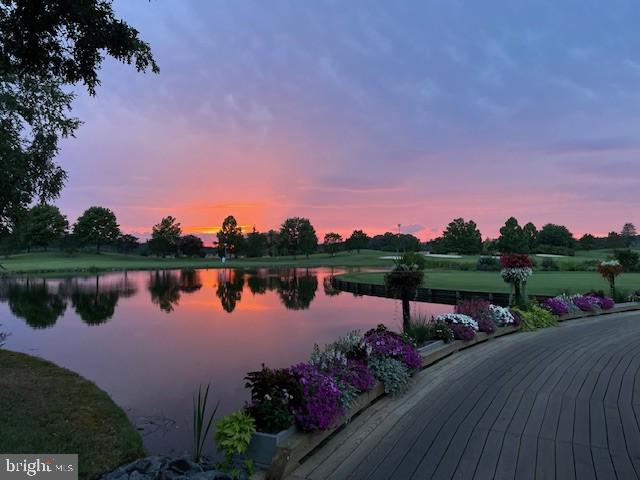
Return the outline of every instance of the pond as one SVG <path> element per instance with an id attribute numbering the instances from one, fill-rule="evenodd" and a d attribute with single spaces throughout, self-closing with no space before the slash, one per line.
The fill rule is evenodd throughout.
<path id="1" fill-rule="evenodd" d="M 272 367 L 285 367 L 308 358 L 314 343 L 325 344 L 355 329 L 366 330 L 382 323 L 397 329 L 401 328 L 402 314 L 399 302 L 391 299 L 357 296 L 331 288 L 330 276 L 344 272 L 336 269 L 229 270 L 231 269 L 127 272 L 57 278 L 17 277 L 0 279 L 0 321 L 3 330 L 11 332 L 5 348 L 37 355 L 70 369 L 93 381 L 108 393 L 128 414 L 143 436 L 148 452 L 158 454 L 183 454 L 191 449 L 190 419 L 192 396 L 198 385 L 211 383 L 212 395 L 220 404 L 219 415 L 241 408 L 248 397 L 243 378 L 246 373 L 260 368 L 262 363 Z M 427 315 L 453 311 L 451 306 L 421 303 L 412 307 Z"/>

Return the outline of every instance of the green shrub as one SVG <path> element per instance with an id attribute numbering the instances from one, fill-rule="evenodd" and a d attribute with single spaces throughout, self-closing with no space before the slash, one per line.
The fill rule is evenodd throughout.
<path id="1" fill-rule="evenodd" d="M 624 250 L 615 250 L 614 255 L 615 259 L 620 263 L 626 272 L 635 271 L 638 267 L 640 259 L 640 255 L 638 252 L 628 249 Z"/>
<path id="2" fill-rule="evenodd" d="M 557 319 L 551 312 L 541 307 L 538 304 L 532 303 L 525 308 L 517 307 L 513 309 L 519 314 L 522 320 L 522 330 L 529 331 L 540 328 L 544 328 L 558 324 L 557 323 Z"/>
<path id="3" fill-rule="evenodd" d="M 410 379 L 410 375 L 408 370 L 404 363 L 396 359 L 387 357 L 383 358 L 379 357 L 371 357 L 369 360 L 369 367 L 374 376 L 384 384 L 385 392 L 395 395 L 405 392 L 408 388 Z"/>
<path id="4" fill-rule="evenodd" d="M 478 259 L 476 266 L 476 269 L 480 271 L 501 271 L 501 265 L 499 259 L 491 256 L 483 256 Z"/>
<path id="5" fill-rule="evenodd" d="M 541 269 L 544 271 L 557 271 L 559 270 L 559 266 L 557 262 L 551 258 L 547 258 L 542 259 L 541 265 Z"/>
<path id="6" fill-rule="evenodd" d="M 425 315 L 419 313 L 412 316 L 408 325 L 405 326 L 404 333 L 412 342 L 419 346 L 420 346 L 431 340 L 442 340 L 448 343 L 453 340 L 453 334 L 445 322 L 438 322 L 434 321 Z"/>
<path id="7" fill-rule="evenodd" d="M 535 253 L 548 254 L 568 256 L 575 256 L 575 250 L 571 248 L 559 246 L 541 244 L 535 249 Z"/>
<path id="8" fill-rule="evenodd" d="M 224 454 L 225 460 L 219 467 L 224 471 L 229 473 L 232 478 L 241 478 L 244 471 L 250 476 L 253 472 L 254 467 L 252 461 L 243 457 L 250 443 L 252 435 L 256 430 L 254 420 L 245 411 L 241 410 L 226 416 L 219 421 L 216 426 L 216 430 L 215 439 L 218 449 Z"/>

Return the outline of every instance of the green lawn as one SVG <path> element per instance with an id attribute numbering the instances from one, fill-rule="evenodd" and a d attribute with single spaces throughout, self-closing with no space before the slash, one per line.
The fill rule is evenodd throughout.
<path id="1" fill-rule="evenodd" d="M 583 293 L 592 289 L 608 292 L 608 284 L 599 274 L 592 272 L 542 272 L 536 271 L 528 282 L 528 294 L 555 295 L 563 292 L 578 293 Z M 509 286 L 503 282 L 499 272 L 457 271 L 427 271 L 422 285 L 427 288 L 467 291 L 500 292 L 509 292 Z M 338 276 L 342 279 L 367 283 L 384 284 L 384 273 L 350 273 Z M 617 286 L 620 291 L 630 291 L 640 289 L 640 273 L 627 273 L 618 277 Z"/>
<path id="2" fill-rule="evenodd" d="M 46 361 L 27 355 L 0 349 L 0 453 L 79 453 L 79 479 L 92 479 L 107 471 L 144 455 L 141 438 L 128 420 L 125 414 L 106 394 L 92 383 L 76 374 Z"/>
<path id="3" fill-rule="evenodd" d="M 393 265 L 393 260 L 379 258 L 385 256 L 394 255 L 387 252 L 363 250 L 360 254 L 341 252 L 333 257 L 327 254 L 314 254 L 308 258 L 301 256 L 295 258 L 290 256 L 276 257 L 230 259 L 224 264 L 217 258 L 160 258 L 110 253 L 81 253 L 71 254 L 59 252 L 41 252 L 0 257 L 0 264 L 5 270 L 0 269 L 0 273 L 33 273 L 120 270 L 170 269 L 175 268 L 243 268 L 274 267 L 319 267 L 324 266 L 365 267 L 389 267 Z"/>

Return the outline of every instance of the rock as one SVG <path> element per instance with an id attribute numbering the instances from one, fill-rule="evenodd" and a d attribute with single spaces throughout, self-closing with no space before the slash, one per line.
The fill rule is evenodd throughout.
<path id="1" fill-rule="evenodd" d="M 197 463 L 189 459 L 185 458 L 180 458 L 172 461 L 168 464 L 168 469 L 180 473 L 188 475 L 202 473 L 203 471 L 202 467 Z"/>
<path id="2" fill-rule="evenodd" d="M 218 471 L 211 465 L 206 465 L 205 468 L 201 465 L 188 458 L 172 458 L 160 456 L 151 456 L 136 460 L 126 465 L 121 466 L 114 470 L 103 475 L 100 480 L 212 480 L 221 479 L 228 480 L 228 476 Z"/>

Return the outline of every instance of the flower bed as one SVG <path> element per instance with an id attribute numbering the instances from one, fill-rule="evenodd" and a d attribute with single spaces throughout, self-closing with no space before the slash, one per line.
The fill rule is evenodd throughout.
<path id="1" fill-rule="evenodd" d="M 562 295 L 551 298 L 544 301 L 541 306 L 553 314 L 558 317 L 577 314 L 581 312 L 598 312 L 612 309 L 615 305 L 614 301 L 600 292 L 590 292 L 584 295 Z"/>
<path id="2" fill-rule="evenodd" d="M 406 389 L 410 375 L 422 366 L 422 359 L 415 346 L 403 336 L 381 325 L 363 334 L 354 332 L 321 349 L 316 345 L 309 361 L 295 365 L 288 369 L 273 370 L 263 366 L 262 370 L 248 373 L 246 386 L 251 390 L 251 401 L 245 409 L 254 419 L 259 431 L 272 434 L 289 429 L 294 423 L 301 431 L 310 432 L 327 429 L 334 426 L 343 418 L 359 395 L 374 388 L 376 381 L 383 382 L 388 393 L 398 393 Z"/>

